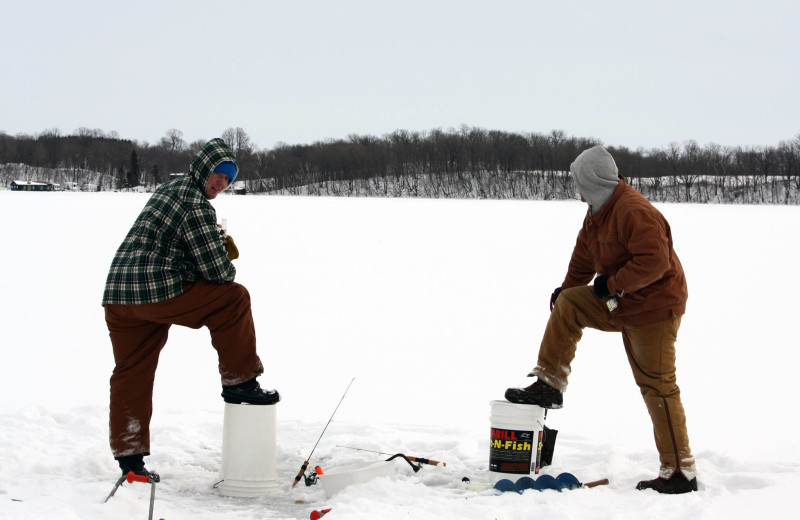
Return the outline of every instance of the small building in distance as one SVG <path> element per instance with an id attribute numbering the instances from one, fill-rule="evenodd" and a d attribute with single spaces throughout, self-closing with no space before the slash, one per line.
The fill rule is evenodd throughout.
<path id="1" fill-rule="evenodd" d="M 15 180 L 10 183 L 9 189 L 13 191 L 55 191 L 56 187 L 53 183 L 47 182 L 33 181 Z"/>
<path id="2" fill-rule="evenodd" d="M 240 195 L 244 195 L 247 194 L 247 189 L 245 181 L 236 181 L 232 184 L 231 189 L 232 193 Z"/>

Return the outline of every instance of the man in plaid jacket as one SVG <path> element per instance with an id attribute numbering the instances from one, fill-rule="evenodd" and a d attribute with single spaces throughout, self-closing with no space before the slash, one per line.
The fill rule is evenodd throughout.
<path id="1" fill-rule="evenodd" d="M 158 475 L 145 469 L 143 459 L 150 451 L 149 426 L 152 413 L 152 392 L 159 353 L 166 343 L 169 327 L 174 324 L 193 328 L 208 327 L 212 344 L 218 354 L 223 397 L 226 402 L 265 405 L 277 403 L 281 398 L 276 390 L 262 390 L 256 378 L 264 372 L 256 350 L 255 332 L 248 290 L 234 281 L 236 271 L 231 261 L 239 256 L 232 239 L 224 234 L 217 222 L 216 213 L 210 202 L 233 182 L 238 172 L 233 153 L 222 139 L 216 138 L 206 143 L 193 159 L 188 174 L 160 186 L 147 203 L 114 256 L 108 276 L 102 301 L 115 359 L 115 366 L 110 381 L 110 443 L 112 452 L 125 475 L 128 471 L 158 479 Z"/>

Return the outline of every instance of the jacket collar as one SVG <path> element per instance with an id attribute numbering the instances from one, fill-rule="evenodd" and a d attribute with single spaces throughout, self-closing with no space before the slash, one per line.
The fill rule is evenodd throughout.
<path id="1" fill-rule="evenodd" d="M 612 208 L 620 197 L 622 193 L 627 187 L 628 185 L 624 178 L 620 176 L 620 179 L 618 185 L 607 202 L 602 207 L 596 215 L 593 215 L 593 209 L 590 205 L 587 211 L 587 218 L 590 223 L 594 221 L 602 221 L 610 212 Z"/>

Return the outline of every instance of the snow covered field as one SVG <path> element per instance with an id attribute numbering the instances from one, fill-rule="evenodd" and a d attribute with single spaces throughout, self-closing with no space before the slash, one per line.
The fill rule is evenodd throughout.
<path id="1" fill-rule="evenodd" d="M 633 489 L 637 481 L 656 477 L 658 463 L 647 413 L 630 374 L 619 335 L 588 331 L 580 345 L 564 409 L 550 412 L 547 425 L 559 430 L 554 463 L 542 473 L 572 472 L 584 482 L 609 477 L 611 485 L 560 493 L 552 491 L 494 496 L 481 490 L 496 480 L 488 471 L 489 401 L 502 398 L 505 387 L 525 385 L 548 314 L 549 294 L 561 281 L 586 205 L 576 202 L 471 201 L 224 196 L 213 202 L 240 248 L 237 280 L 251 291 L 261 356 L 267 370 L 261 382 L 279 389 L 284 399 L 278 406 L 278 492 L 259 499 L 223 498 L 211 487 L 218 481 L 223 409 L 214 354 L 206 332 L 173 327 L 157 373 L 150 467 L 163 475 L 156 494 L 154 519 L 307 519 L 312 509 L 333 508 L 326 518 L 606 519 L 788 518 L 800 507 L 800 451 L 797 446 L 798 293 L 800 207 L 658 205 L 672 225 L 676 248 L 687 274 L 691 295 L 678 342 L 678 371 L 701 490 L 688 496 L 663 496 Z M 100 301 L 110 259 L 149 195 L 110 193 L 0 193 L 0 219 L 8 231 L 0 261 L 0 519 L 147 519 L 149 486 L 125 484 L 108 503 L 102 503 L 119 474 L 107 444 L 108 379 L 114 365 Z M 426 466 L 417 475 L 399 461 L 397 480 L 379 479 L 347 489 L 327 500 L 321 486 L 289 488 L 352 377 L 356 379 L 310 461 L 325 468 L 381 457 L 338 447 L 344 445 L 446 461 L 447 468 Z"/>

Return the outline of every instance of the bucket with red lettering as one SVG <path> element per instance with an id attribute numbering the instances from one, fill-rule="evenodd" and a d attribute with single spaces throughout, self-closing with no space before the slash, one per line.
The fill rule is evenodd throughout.
<path id="1" fill-rule="evenodd" d="M 541 452 L 541 445 L 545 419 L 545 409 L 535 405 L 519 404 L 496 400 L 490 402 L 491 408 L 490 420 L 491 424 L 489 469 L 498 479 L 507 478 L 515 480 L 521 476 L 528 475 L 532 472 L 538 473 L 538 456 Z"/>

